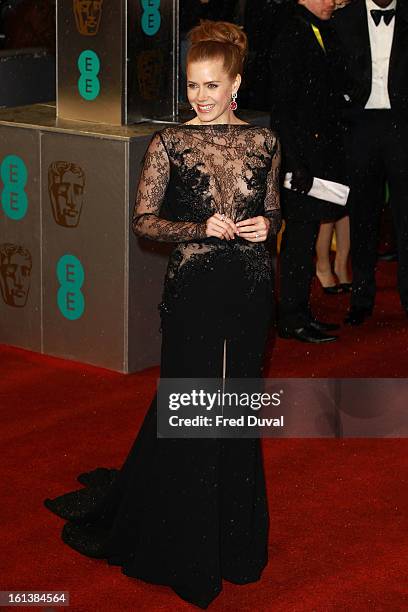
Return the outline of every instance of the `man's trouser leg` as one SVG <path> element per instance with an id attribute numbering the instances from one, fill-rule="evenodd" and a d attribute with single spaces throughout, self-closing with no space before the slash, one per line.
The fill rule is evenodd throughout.
<path id="1" fill-rule="evenodd" d="M 285 230 L 283 234 L 280 255 L 280 299 L 278 325 L 280 330 L 289 331 L 306 326 L 310 319 L 310 310 L 309 303 L 311 282 L 314 275 L 314 262 L 315 244 L 321 221 L 302 221 L 287 219 Z"/>

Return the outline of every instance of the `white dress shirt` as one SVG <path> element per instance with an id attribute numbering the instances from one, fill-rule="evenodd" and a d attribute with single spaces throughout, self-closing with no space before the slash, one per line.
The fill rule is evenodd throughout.
<path id="1" fill-rule="evenodd" d="M 377 27 L 371 15 L 370 10 L 387 10 L 396 9 L 397 0 L 394 0 L 386 9 L 382 9 L 371 0 L 366 0 L 369 33 L 372 61 L 372 86 L 370 96 L 365 107 L 367 109 L 390 109 L 391 107 L 388 89 L 388 78 L 390 58 L 393 40 L 395 24 L 395 15 L 389 25 L 385 25 L 383 17 Z"/>

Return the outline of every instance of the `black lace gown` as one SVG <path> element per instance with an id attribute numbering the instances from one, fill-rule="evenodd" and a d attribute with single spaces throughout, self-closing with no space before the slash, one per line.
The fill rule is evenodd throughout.
<path id="1" fill-rule="evenodd" d="M 272 308 L 272 269 L 267 244 L 248 242 L 241 238 L 229 241 L 205 237 L 206 220 L 216 212 L 223 213 L 235 221 L 263 214 L 270 219 L 270 235 L 276 234 L 280 224 L 278 176 L 280 159 L 279 144 L 272 130 L 248 125 L 189 125 L 166 128 L 155 134 L 145 155 L 133 220 L 133 229 L 137 235 L 176 243 L 169 260 L 161 305 L 162 335 L 161 376 L 168 378 L 221 378 L 223 371 L 230 377 L 261 377 L 264 350 Z M 62 534 L 63 541 L 84 555 L 107 559 L 110 564 L 120 565 L 124 574 L 150 582 L 169 586 L 184 599 L 204 609 L 222 590 L 222 578 L 240 585 L 258 580 L 267 562 L 268 513 L 260 441 L 256 439 L 157 439 L 155 398 L 121 470 L 100 469 L 78 476 L 83 488 L 45 502 L 47 507 L 66 521 Z"/>

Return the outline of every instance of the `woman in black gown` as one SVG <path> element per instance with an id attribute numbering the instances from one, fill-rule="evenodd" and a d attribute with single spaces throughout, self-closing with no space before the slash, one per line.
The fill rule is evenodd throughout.
<path id="1" fill-rule="evenodd" d="M 224 375 L 237 378 L 261 376 L 264 350 L 272 307 L 272 271 L 266 240 L 277 233 L 280 222 L 278 181 L 280 154 L 278 139 L 270 129 L 252 126 L 239 120 L 233 111 L 246 49 L 246 35 L 234 25 L 221 22 L 204 22 L 191 32 L 188 62 L 188 98 L 198 116 L 188 123 L 166 128 L 154 135 L 145 156 L 133 218 L 133 229 L 137 235 L 176 243 L 169 260 L 161 306 L 162 334 L 161 376 L 167 378 L 218 378 Z M 78 477 L 84 488 L 45 502 L 47 507 L 67 521 L 63 529 L 63 541 L 84 555 L 107 559 L 110 564 L 120 565 L 124 574 L 153 583 L 171 586 L 178 595 L 204 609 L 222 590 L 222 578 L 240 585 L 258 580 L 267 562 L 268 515 L 260 439 L 178 439 L 156 438 L 157 410 L 155 397 L 126 461 L 120 470 L 99 469 Z"/>

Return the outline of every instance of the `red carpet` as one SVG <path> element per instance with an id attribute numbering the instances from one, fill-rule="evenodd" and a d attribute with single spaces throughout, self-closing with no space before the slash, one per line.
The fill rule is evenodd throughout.
<path id="1" fill-rule="evenodd" d="M 132 442 L 154 392 L 157 368 L 129 376 L 4 346 L 0 347 L 1 377 L 0 389 L 2 453 L 1 556 L 0 590 L 63 590 L 71 592 L 71 610 L 106 612 L 178 612 L 197 609 L 181 601 L 166 587 L 153 586 L 123 576 L 119 569 L 81 556 L 60 543 L 61 521 L 43 508 L 42 500 L 75 487 L 76 474 L 99 465 L 119 466 Z M 407 577 L 408 571 L 408 446 L 406 440 L 285 440 L 265 440 L 264 445 L 271 520 L 270 537 L 270 562 L 259 584 L 239 587 L 225 582 L 223 592 L 209 609 L 215 612 L 279 612 L 402 611 L 408 609 Z M 408 377 L 407 322 L 394 289 L 395 267 L 384 263 L 378 272 L 379 292 L 374 319 L 358 329 L 341 329 L 341 341 L 322 347 L 279 339 L 273 348 L 269 376 Z M 347 297 L 326 296 L 319 303 L 320 291 L 315 287 L 314 302 L 321 318 L 341 321 L 347 308 Z"/>

